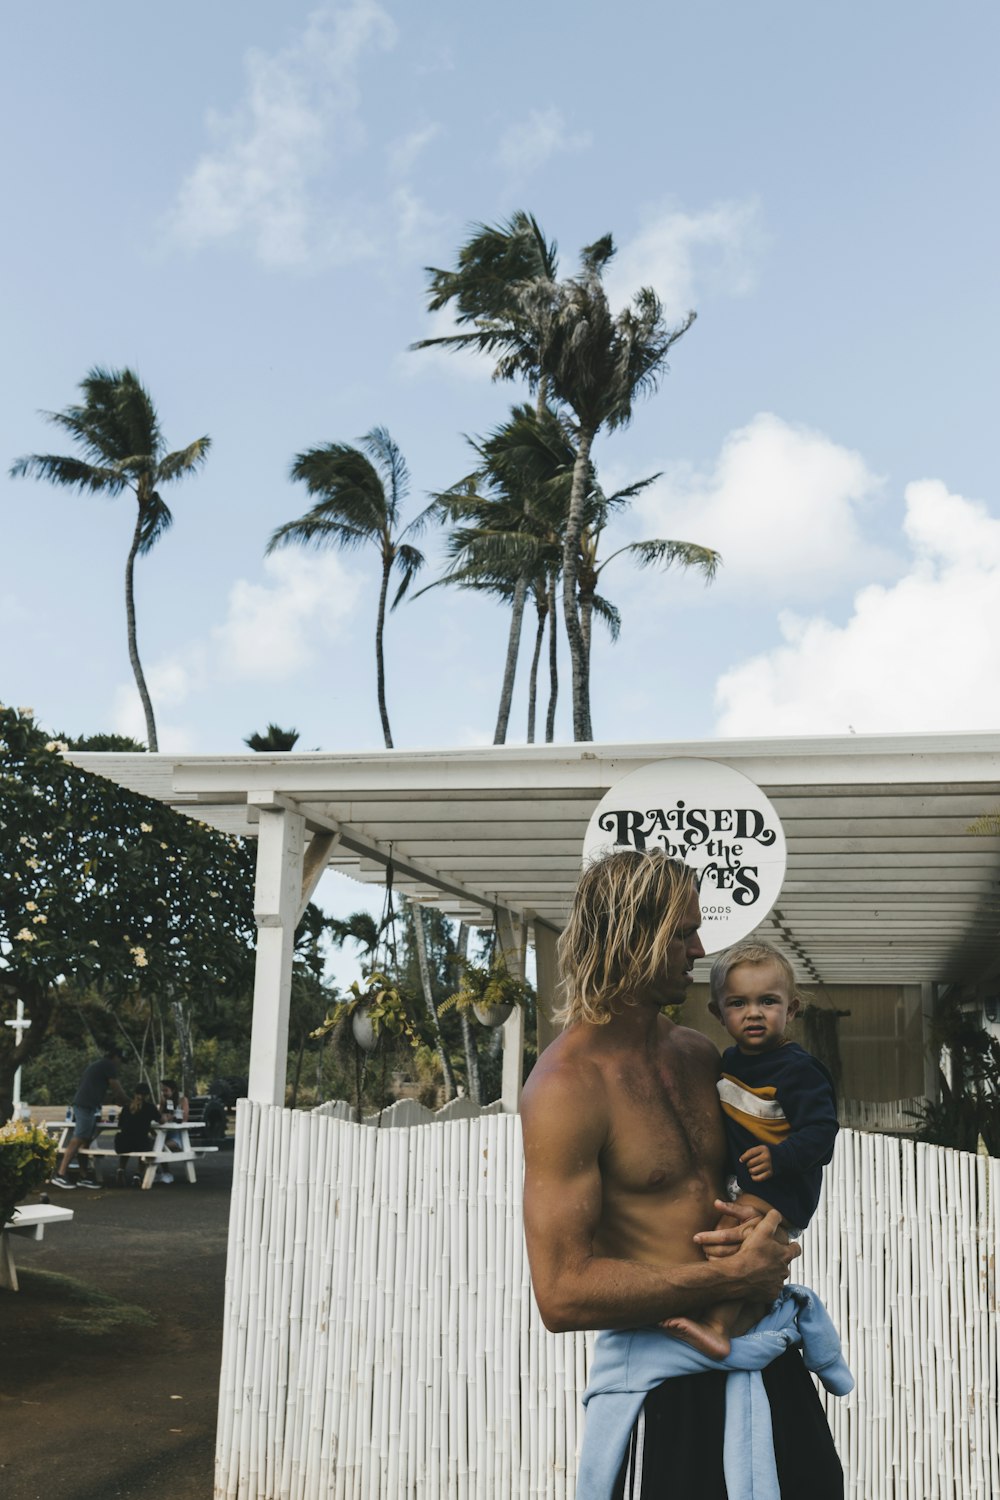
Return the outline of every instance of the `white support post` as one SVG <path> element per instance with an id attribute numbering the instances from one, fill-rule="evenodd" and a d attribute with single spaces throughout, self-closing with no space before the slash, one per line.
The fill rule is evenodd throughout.
<path id="1" fill-rule="evenodd" d="M 248 1090 L 248 1098 L 255 1103 L 284 1104 L 290 994 L 295 929 L 303 891 L 305 817 L 282 806 L 260 808 L 254 907 L 254 913 L 258 929 Z"/>
<path id="2" fill-rule="evenodd" d="M 504 1025 L 502 1034 L 503 1046 L 501 1096 L 503 1113 L 517 1113 L 522 1086 L 525 1027 L 524 1008 L 516 1005 Z M 501 909 L 497 914 L 498 937 L 504 953 L 509 973 L 523 980 L 525 972 L 525 923 L 515 923 L 511 913 Z"/>
<path id="3" fill-rule="evenodd" d="M 555 1006 L 558 969 L 556 949 L 557 934 L 553 928 L 546 923 L 536 920 L 533 924 L 533 930 L 536 961 L 537 1019 L 537 1048 L 539 1055 L 554 1039 L 561 1029 L 553 1020 L 552 1013 Z"/>

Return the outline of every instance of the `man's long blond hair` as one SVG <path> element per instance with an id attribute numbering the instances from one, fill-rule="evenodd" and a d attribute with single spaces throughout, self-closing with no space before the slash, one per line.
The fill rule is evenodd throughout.
<path id="1" fill-rule="evenodd" d="M 565 1025 L 582 1020 L 600 1025 L 609 1022 L 618 1003 L 629 1003 L 631 997 L 664 978 L 668 943 L 683 924 L 684 913 L 696 888 L 693 868 L 658 851 L 620 850 L 597 859 L 586 868 L 578 884 L 568 922 L 557 943 L 563 1003 L 553 1018 Z"/>

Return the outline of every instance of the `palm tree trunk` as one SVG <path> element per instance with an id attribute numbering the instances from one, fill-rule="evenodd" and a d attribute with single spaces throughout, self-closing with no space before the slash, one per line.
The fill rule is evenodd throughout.
<path id="1" fill-rule="evenodd" d="M 548 581 L 549 660 L 549 696 L 546 723 L 546 743 L 552 743 L 554 739 L 555 716 L 558 698 L 558 624 L 556 606 L 556 576 L 554 571 Z"/>
<path id="2" fill-rule="evenodd" d="M 414 929 L 414 939 L 423 996 L 435 1036 L 435 1042 L 444 1077 L 446 1096 L 446 1102 L 455 1096 L 456 1090 L 454 1074 L 444 1041 L 435 1004 L 426 947 L 426 934 L 423 918 L 423 909 L 418 903 L 411 901 L 410 908 Z"/>
<path id="3" fill-rule="evenodd" d="M 387 559 L 383 557 L 383 568 L 378 607 L 376 634 L 376 655 L 378 703 L 383 732 L 385 748 L 394 748 L 387 711 L 385 693 L 385 677 L 383 647 L 384 626 L 387 594 L 392 562 L 391 556 Z"/>
<path id="4" fill-rule="evenodd" d="M 518 577 L 514 592 L 503 683 L 493 744 L 505 743 L 510 714 L 527 588 L 527 579 L 523 575 Z"/>
<path id="5" fill-rule="evenodd" d="M 571 660 L 572 682 L 573 736 L 576 742 L 592 740 L 588 664 L 577 598 L 580 538 L 582 533 L 584 508 L 589 476 L 589 460 L 594 434 L 590 429 L 581 426 L 563 547 L 563 613 Z"/>
<path id="6" fill-rule="evenodd" d="M 148 751 L 155 753 L 159 750 L 153 708 L 138 653 L 137 644 L 134 596 L 134 565 L 140 544 L 142 528 L 142 512 L 138 514 L 132 543 L 128 556 L 125 576 L 128 648 L 130 661 L 145 715 Z"/>
<path id="7" fill-rule="evenodd" d="M 548 611 L 548 599 L 543 587 L 536 585 L 537 630 L 529 677 L 529 689 L 527 743 L 534 743 L 538 671 Z"/>
<path id="8" fill-rule="evenodd" d="M 593 592 L 580 593 L 579 600 L 579 608 L 581 628 L 581 635 L 583 640 L 589 680 L 589 672 L 591 656 L 592 621 L 593 607 Z"/>
<path id="9" fill-rule="evenodd" d="M 478 1105 L 481 1101 L 481 1086 L 478 1051 L 474 1027 L 465 1011 L 459 1011 L 465 1059 L 468 1096 L 473 1103 Z M 463 922 L 459 926 L 456 947 L 457 954 L 463 959 L 467 957 L 469 937 L 469 925 Z"/>

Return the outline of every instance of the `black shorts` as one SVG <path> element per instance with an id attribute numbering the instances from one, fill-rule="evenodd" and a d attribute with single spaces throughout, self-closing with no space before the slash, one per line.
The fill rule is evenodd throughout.
<path id="1" fill-rule="evenodd" d="M 655 1500 L 667 1494 L 690 1500 L 728 1500 L 723 1468 L 726 1371 L 671 1378 L 648 1394 L 613 1491 L 613 1500 Z M 771 1409 L 775 1459 L 782 1500 L 844 1500 L 843 1473 L 821 1401 L 797 1349 L 789 1349 L 761 1372 Z"/>

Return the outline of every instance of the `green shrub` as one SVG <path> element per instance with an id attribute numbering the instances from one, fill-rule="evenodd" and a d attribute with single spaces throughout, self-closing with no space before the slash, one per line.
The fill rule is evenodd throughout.
<path id="1" fill-rule="evenodd" d="M 16 1121 L 0 1127 L 0 1225 L 11 1217 L 17 1204 L 39 1187 L 50 1177 L 55 1167 L 56 1149 L 55 1141 L 41 1128 L 22 1121 Z"/>

